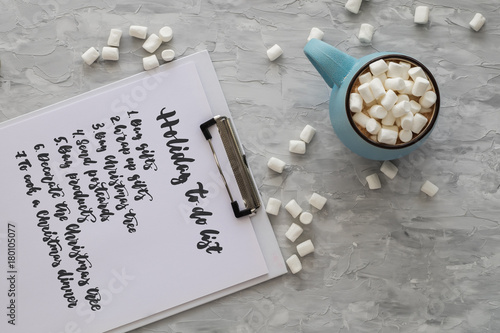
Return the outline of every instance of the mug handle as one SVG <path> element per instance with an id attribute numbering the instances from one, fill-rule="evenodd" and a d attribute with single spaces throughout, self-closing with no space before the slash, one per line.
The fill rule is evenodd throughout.
<path id="1" fill-rule="evenodd" d="M 340 87 L 343 81 L 355 64 L 357 59 L 318 39 L 314 38 L 308 42 L 304 48 L 304 52 L 306 56 L 323 78 L 330 88 L 333 88 L 334 83 L 338 87 Z"/>

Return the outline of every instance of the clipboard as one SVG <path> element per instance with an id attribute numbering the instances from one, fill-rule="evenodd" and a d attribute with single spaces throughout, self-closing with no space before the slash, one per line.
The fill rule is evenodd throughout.
<path id="1" fill-rule="evenodd" d="M 210 109 L 211 116 L 204 118 L 221 119 L 230 119 L 230 113 L 212 63 L 207 51 L 202 51 L 167 64 L 148 72 L 144 72 L 102 88 L 81 95 L 74 98 L 40 110 L 24 115 L 13 120 L 0 124 L 0 135 L 12 133 L 14 137 L 19 137 L 19 130 L 30 128 L 30 139 L 22 142 L 31 144 L 25 152 L 22 147 L 11 147 L 14 142 L 4 142 L 2 146 L 8 157 L 2 168 L 10 177 L 2 180 L 2 186 L 4 190 L 2 207 L 7 213 L 0 221 L 0 253 L 7 251 L 10 259 L 0 261 L 0 270 L 12 277 L 13 281 L 9 286 L 6 279 L 0 284 L 0 288 L 14 288 L 15 296 L 8 296 L 7 292 L 1 293 L 0 301 L 20 306 L 16 311 L 7 309 L 16 320 L 31 320 L 37 327 L 38 331 L 45 332 L 64 331 L 68 326 L 72 329 L 80 328 L 85 330 L 87 324 L 97 324 L 102 325 L 93 327 L 108 327 L 100 331 L 113 332 L 125 332 L 145 325 L 260 283 L 286 273 L 286 267 L 278 244 L 266 213 L 263 209 L 257 209 L 261 199 L 259 193 L 254 191 L 254 205 L 247 206 L 246 195 L 241 193 L 242 186 L 236 181 L 227 181 L 227 188 L 235 197 L 231 200 L 227 200 L 227 194 L 223 194 L 226 205 L 220 209 L 220 216 L 225 216 L 230 224 L 223 226 L 224 220 L 211 220 L 210 229 L 205 229 L 197 235 L 201 227 L 205 228 L 203 218 L 182 215 L 183 211 L 176 211 L 174 216 L 183 216 L 184 220 L 169 220 L 167 212 L 162 212 L 161 205 L 155 203 L 155 209 L 150 211 L 142 207 L 147 205 L 148 200 L 154 202 L 152 193 L 145 189 L 147 183 L 157 192 L 166 193 L 178 185 L 182 187 L 190 174 L 195 172 L 203 179 L 207 179 L 208 175 L 203 175 L 202 168 L 193 164 L 188 164 L 193 159 L 187 146 L 175 145 L 183 140 L 178 140 L 172 132 L 165 132 L 163 146 L 163 154 L 156 153 L 157 160 L 161 158 L 165 165 L 169 165 L 171 172 L 175 173 L 175 177 L 160 176 L 157 170 L 150 171 L 155 167 L 154 158 L 148 158 L 152 152 L 150 147 L 140 143 L 140 135 L 147 135 L 141 123 L 132 119 L 134 114 L 139 113 L 131 105 L 127 105 L 127 126 L 123 125 L 125 120 L 112 113 L 114 108 L 119 108 L 124 102 L 120 99 L 121 87 L 129 86 L 134 90 L 136 82 L 141 82 L 143 86 L 138 88 L 144 89 L 160 80 L 168 80 L 170 73 L 175 78 L 179 78 L 184 72 L 189 73 L 195 80 L 195 85 L 204 91 L 205 100 L 197 104 L 206 110 Z M 215 265 L 224 265 L 222 261 L 218 263 L 216 256 L 221 253 L 222 247 L 216 242 L 207 248 L 210 234 L 215 235 L 214 227 L 222 226 L 228 230 L 246 230 L 249 234 L 249 243 L 245 244 L 247 251 L 251 249 L 258 250 L 260 254 L 247 256 L 253 263 L 256 269 L 240 270 L 238 280 L 230 276 L 227 283 L 215 280 L 213 287 L 208 288 L 203 283 L 198 285 L 192 290 L 184 290 L 172 287 L 175 294 L 175 301 L 166 298 L 164 302 L 170 305 L 162 305 L 163 299 L 155 299 L 156 307 L 142 308 L 144 307 L 133 308 L 132 316 L 124 318 L 124 314 L 113 310 L 107 323 L 108 317 L 99 313 L 98 305 L 106 303 L 104 299 L 106 289 L 93 288 L 87 286 L 88 280 L 93 281 L 88 275 L 89 271 L 95 275 L 109 280 L 107 293 L 110 295 L 106 301 L 113 302 L 109 297 L 121 299 L 125 302 L 129 299 L 139 300 L 143 297 L 140 286 L 134 290 L 120 291 L 111 282 L 120 279 L 120 273 L 110 267 L 108 271 L 90 267 L 85 262 L 86 254 L 82 256 L 78 266 L 67 257 L 74 259 L 80 249 L 83 255 L 84 246 L 76 241 L 76 231 L 71 234 L 68 224 L 61 227 L 61 223 L 65 223 L 63 200 L 53 199 L 61 196 L 62 188 L 69 193 L 65 198 L 71 197 L 72 211 L 70 216 L 79 216 L 82 220 L 80 225 L 85 225 L 86 230 L 97 230 L 97 232 L 86 232 L 78 233 L 79 237 L 88 241 L 91 245 L 86 249 L 92 249 L 93 244 L 104 252 L 93 253 L 94 257 L 107 257 L 109 252 L 111 257 L 120 259 L 123 264 L 131 260 L 127 257 L 122 258 L 119 252 L 123 251 L 130 256 L 134 256 L 135 252 L 125 247 L 132 241 L 137 242 L 153 250 L 169 251 L 171 260 L 174 266 L 182 262 L 182 258 L 174 258 L 172 249 L 177 249 L 169 245 L 151 241 L 144 235 L 138 238 L 122 239 L 114 234 L 117 230 L 124 235 L 141 228 L 146 228 L 151 235 L 155 235 L 156 226 L 146 223 L 150 220 L 163 223 L 176 223 L 181 226 L 173 229 L 177 232 L 183 232 L 182 237 L 171 238 L 172 245 L 181 246 L 179 239 L 188 239 L 194 242 L 183 248 L 191 256 L 204 252 L 203 260 L 197 259 L 199 264 L 208 261 Z M 99 181 L 92 185 L 92 180 L 103 174 L 108 178 L 115 181 L 115 186 L 122 178 L 128 180 L 130 201 L 135 200 L 144 205 L 137 207 L 138 214 L 144 213 L 147 218 L 138 223 L 134 212 L 125 213 L 122 225 L 107 223 L 112 213 L 106 206 L 107 202 L 105 196 L 100 195 L 105 190 L 99 190 Z M 79 140 L 80 130 L 73 131 L 73 137 L 58 136 L 59 131 L 66 131 L 65 127 L 80 126 L 79 111 L 85 121 L 90 119 L 84 116 L 85 109 L 80 110 L 83 103 L 86 107 L 99 104 L 105 104 L 106 119 L 95 119 L 90 127 L 86 128 L 86 134 L 91 135 L 95 143 L 93 156 L 88 147 L 90 143 L 83 140 Z M 156 282 L 155 287 L 160 287 L 169 281 L 167 276 L 173 276 L 177 271 L 173 269 L 164 269 L 147 251 L 146 255 L 153 259 L 149 261 L 141 257 L 133 257 L 141 269 L 133 272 L 134 278 L 138 281 L 148 281 L 153 278 Z M 38 309 L 23 310 L 23 306 L 28 305 L 26 301 L 30 294 L 38 296 L 37 291 L 42 286 L 45 297 L 52 297 L 53 293 L 60 292 L 55 299 L 60 303 L 62 299 L 68 303 L 66 311 L 58 311 L 58 317 L 51 314 L 50 309 L 43 307 Z M 181 191 L 189 201 L 183 203 L 184 208 L 190 209 L 194 212 L 200 212 L 204 208 L 217 206 L 217 202 L 208 200 L 202 208 L 198 200 L 203 195 L 190 195 L 192 187 L 184 187 Z M 221 157 L 220 169 L 233 172 L 234 168 L 229 158 L 225 157 L 224 144 L 213 128 L 204 130 L 210 132 L 214 140 L 218 141 L 214 145 L 217 156 Z M 85 188 L 94 189 L 95 194 L 93 198 L 101 204 L 99 210 L 100 215 L 96 214 L 84 215 L 85 199 L 83 195 Z M 52 113 L 52 119 L 63 111 L 70 109 L 74 117 L 66 117 L 67 123 L 60 124 L 54 128 L 47 126 L 37 126 L 38 123 L 47 124 L 46 113 Z M 109 136 L 113 137 L 112 143 L 118 148 L 123 169 L 127 169 L 127 178 L 122 174 L 118 174 L 113 167 L 116 163 L 111 153 L 101 154 L 107 150 L 106 146 L 111 144 Z M 144 182 L 133 170 L 139 166 L 125 154 L 132 149 L 139 150 L 136 155 L 141 154 L 141 166 L 147 175 Z M 54 131 L 53 141 L 50 142 L 51 150 L 57 158 L 50 162 L 48 153 L 44 152 L 48 142 L 38 143 L 38 137 L 48 138 L 47 130 Z M 63 144 L 63 139 L 73 142 L 73 148 L 78 148 L 78 156 L 72 159 L 68 157 Z M 167 118 L 161 109 L 156 119 L 162 130 L 173 130 L 172 126 L 161 122 Z M 101 124 L 113 122 L 112 129 L 108 131 L 109 137 L 99 135 Z M 0 322 L 0 328 L 6 328 L 8 332 L 20 332 L 15 325 L 11 326 L 5 322 Z M 26 284 L 38 271 L 43 284 Z M 133 147 L 128 145 L 125 140 L 126 135 L 134 136 L 138 140 Z M 115 206 L 129 204 L 117 192 Z M 56 233 L 49 226 L 48 222 L 68 233 L 63 234 Z M 204 150 L 202 155 L 211 157 L 209 145 L 205 143 Z M 69 262 L 73 270 L 62 269 L 61 259 L 63 263 Z M 53 324 L 55 317 L 64 321 L 59 328 Z M 152 278 L 142 271 L 150 268 L 154 266 Z M 168 235 L 171 229 L 165 225 L 161 225 L 162 232 Z M 243 203 L 244 208 L 235 210 L 233 202 Z M 70 293 L 72 285 L 75 290 L 81 290 L 78 297 Z M 249 168 L 245 168 L 251 182 L 255 185 Z M 61 237 L 61 246 L 56 246 L 56 235 Z M 31 156 L 31 161 L 36 163 L 26 163 L 24 155 Z M 65 318 L 65 313 L 72 314 L 67 318 L 76 318 L 77 323 Z M 228 260 L 235 264 L 237 257 L 228 256 Z M 199 139 L 203 139 L 204 132 L 198 128 Z M 43 192 L 41 203 L 37 200 L 32 200 Z M 143 99 L 144 95 L 139 94 L 142 90 L 137 90 L 137 99 Z M 90 223 L 85 219 L 94 216 L 97 220 Z M 110 239 L 114 241 L 108 246 L 100 246 Z M 234 215 L 238 215 L 243 210 L 245 216 L 235 219 Z M 101 169 L 94 171 L 93 165 L 105 166 Z M 107 263 L 112 262 L 110 258 L 104 258 L 103 262 Z M 248 167 L 242 151 L 243 165 Z M 40 185 L 40 190 L 34 191 L 32 187 Z M 19 182 L 23 180 L 23 176 L 26 183 L 19 187 Z M 202 193 L 201 185 L 194 193 Z M 238 138 L 236 131 L 232 128 L 234 138 Z M 125 135 L 124 130 L 128 125 L 129 133 Z M 51 209 L 46 210 L 42 207 L 44 203 Z M 74 230 L 78 229 L 78 223 L 73 223 Z M 158 273 L 167 274 L 166 276 L 153 276 Z M 158 96 L 162 92 L 157 90 L 154 96 Z M 28 205 L 16 207 L 20 202 Z M 75 281 L 84 286 L 79 289 Z M 85 177 L 85 187 L 80 182 Z M 34 259 L 29 257 L 44 253 Z M 29 317 L 34 314 L 39 317 L 35 319 Z M 8 247 L 10 243 L 16 244 L 13 248 Z M 168 179 L 171 184 L 178 184 L 168 187 Z M 42 232 L 34 237 L 33 232 Z M 39 176 L 32 177 L 31 171 Z M 189 179 L 191 183 L 196 184 L 195 180 Z M 128 272 L 122 271 L 123 278 Z M 185 82 L 185 87 L 189 86 L 190 82 Z M 73 308 L 77 309 L 76 313 L 71 312 Z M 50 200 L 51 207 L 45 203 Z M 214 184 L 218 182 L 219 180 L 210 181 Z M 150 305 L 151 299 L 145 301 Z M 117 207 L 113 213 L 119 212 Z M 34 220 L 37 224 L 29 224 Z M 42 243 L 40 235 L 44 235 Z M 19 219 L 16 214 L 24 217 Z M 9 203 L 13 198 L 15 203 Z M 84 325 L 78 327 L 72 324 Z M 59 203 L 54 207 L 53 202 Z M 229 241 L 228 249 L 232 246 Z M 155 290 L 148 290 L 149 294 Z M 200 121 L 197 126 L 204 123 Z M 236 146 L 242 150 L 241 145 Z M 83 302 L 84 307 L 79 308 Z M 60 181 L 60 187 L 56 180 Z M 203 152 L 197 148 L 199 153 Z M 233 217 L 229 219 L 230 213 Z M 67 254 L 72 252 L 73 256 Z M 84 296 L 87 303 L 83 301 Z M 230 240 L 231 236 L 225 239 Z M 6 193 L 6 189 L 11 192 Z"/>

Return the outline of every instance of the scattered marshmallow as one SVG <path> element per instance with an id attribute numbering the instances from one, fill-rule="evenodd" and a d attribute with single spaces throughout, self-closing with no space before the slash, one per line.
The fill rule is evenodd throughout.
<path id="1" fill-rule="evenodd" d="M 417 6 L 415 10 L 414 17 L 414 23 L 419 24 L 426 24 L 428 23 L 429 15 L 429 8 L 426 6 Z"/>
<path id="2" fill-rule="evenodd" d="M 317 39 L 322 40 L 324 36 L 324 32 L 318 28 L 317 27 L 313 27 L 311 30 L 307 40 L 309 41 L 314 38 Z"/>
<path id="3" fill-rule="evenodd" d="M 388 66 L 386 62 L 382 59 L 380 59 L 374 62 L 369 65 L 370 70 L 373 76 L 377 76 L 384 73 L 388 71 Z"/>
<path id="4" fill-rule="evenodd" d="M 363 108 L 363 100 L 360 94 L 356 93 L 351 93 L 349 97 L 349 103 L 350 109 L 351 111 L 356 113 L 361 112 L 361 111 Z"/>
<path id="5" fill-rule="evenodd" d="M 304 141 L 300 140 L 290 140 L 289 143 L 289 151 L 293 153 L 300 154 L 305 154 L 306 150 L 306 144 Z"/>
<path id="6" fill-rule="evenodd" d="M 283 50 L 281 48 L 277 43 L 267 50 L 267 55 L 270 61 L 274 61 L 275 60 L 283 54 Z"/>
<path id="7" fill-rule="evenodd" d="M 419 113 L 418 113 L 414 115 L 413 122 L 412 126 L 411 131 L 416 134 L 420 133 L 421 131 L 427 123 L 427 121 L 428 121 L 426 117 Z"/>
<path id="8" fill-rule="evenodd" d="M 373 40 L 372 39 L 374 32 L 374 27 L 371 25 L 367 23 L 363 23 L 362 25 L 361 23 L 360 29 L 358 35 L 358 39 L 359 39 L 361 43 L 369 43 Z"/>
<path id="9" fill-rule="evenodd" d="M 299 258 L 298 259 L 297 255 L 293 254 L 293 255 L 289 257 L 286 261 L 286 263 L 290 270 L 292 274 L 295 274 L 302 270 L 302 265 Z"/>
<path id="10" fill-rule="evenodd" d="M 170 27 L 166 26 L 164 27 L 162 27 L 159 31 L 159 37 L 161 38 L 162 42 L 169 42 L 173 37 L 173 31 Z"/>
<path id="11" fill-rule="evenodd" d="M 129 29 L 129 35 L 136 38 L 142 39 L 146 39 L 148 28 L 144 26 L 131 25 Z"/>
<path id="12" fill-rule="evenodd" d="M 392 179 L 394 179 L 398 172 L 398 168 L 391 162 L 387 160 L 383 162 L 379 170 L 389 178 Z"/>
<path id="13" fill-rule="evenodd" d="M 295 218 L 300 215 L 300 214 L 302 211 L 302 209 L 298 203 L 293 199 L 292 199 L 285 205 L 285 209 L 291 214 L 293 218 Z"/>
<path id="14" fill-rule="evenodd" d="M 281 207 L 281 200 L 274 198 L 269 198 L 268 201 L 266 208 L 266 212 L 269 214 L 274 215 L 278 215 L 280 207 Z"/>
<path id="15" fill-rule="evenodd" d="M 160 46 L 162 42 L 162 40 L 155 34 L 151 34 L 146 40 L 142 46 L 144 49 L 150 53 L 154 53 Z"/>
<path id="16" fill-rule="evenodd" d="M 110 46 L 119 47 L 121 36 L 122 38 L 122 30 L 118 29 L 111 29 L 110 32 L 107 43 Z"/>
<path id="17" fill-rule="evenodd" d="M 295 242 L 295 241 L 303 232 L 303 228 L 298 225 L 299 224 L 293 223 L 292 223 L 289 228 L 285 234 L 285 235 L 291 242 Z"/>
<path id="18" fill-rule="evenodd" d="M 314 246 L 311 240 L 309 239 L 297 245 L 296 249 L 297 249 L 298 254 L 302 257 L 314 252 Z"/>
<path id="19" fill-rule="evenodd" d="M 103 60 L 107 60 L 118 61 L 119 59 L 119 52 L 118 48 L 114 47 L 103 47 L 102 52 L 102 58 Z"/>
<path id="20" fill-rule="evenodd" d="M 93 47 L 90 47 L 86 52 L 82 54 L 82 58 L 87 65 L 91 65 L 93 63 L 97 60 L 99 56 L 99 52 Z"/>
<path id="21" fill-rule="evenodd" d="M 314 207 L 320 210 L 323 208 L 326 203 L 327 199 L 324 197 L 314 192 L 309 200 L 309 203 Z"/>
<path id="22" fill-rule="evenodd" d="M 352 13 L 357 14 L 359 13 L 360 5 L 361 7 L 362 0 L 347 0 L 345 7 L 348 11 Z"/>
<path id="23" fill-rule="evenodd" d="M 438 192 L 439 188 L 434 184 L 428 180 L 427 179 L 423 185 L 422 184 L 421 191 L 423 192 L 429 196 L 432 197 Z"/>
<path id="24" fill-rule="evenodd" d="M 380 189 L 381 187 L 381 183 L 379 178 L 377 174 L 375 173 L 367 176 L 366 175 L 366 180 L 370 189 L 374 190 L 375 189 Z"/>
<path id="25" fill-rule="evenodd" d="M 476 13 L 472 20 L 470 21 L 469 26 L 476 32 L 480 30 L 484 24 L 486 20 L 484 16 L 480 13 Z"/>
<path id="26" fill-rule="evenodd" d="M 143 66 L 145 70 L 150 70 L 155 68 L 159 66 L 159 62 L 157 57 L 153 53 L 153 55 L 146 57 L 143 58 Z"/>
<path id="27" fill-rule="evenodd" d="M 313 219 L 313 215 L 309 212 L 302 212 L 300 215 L 299 220 L 302 224 L 306 225 L 311 223 Z"/>
<path id="28" fill-rule="evenodd" d="M 167 62 L 168 62 L 174 59 L 175 55 L 175 52 L 171 49 L 165 49 L 167 50 L 163 50 L 161 54 L 163 60 Z"/>
<path id="29" fill-rule="evenodd" d="M 316 129 L 313 127 L 309 125 L 306 125 L 300 134 L 299 138 L 305 142 L 306 143 L 310 143 L 316 132 Z"/>
<path id="30" fill-rule="evenodd" d="M 273 157 L 272 156 L 269 160 L 267 165 L 270 169 L 279 173 L 282 173 L 286 164 L 285 162 L 277 158 Z"/>
<path id="31" fill-rule="evenodd" d="M 390 145 L 395 145 L 397 141 L 398 135 L 398 131 L 395 131 L 391 129 L 385 128 L 381 128 L 379 132 L 378 133 L 377 138 L 378 142 L 383 143 Z"/>

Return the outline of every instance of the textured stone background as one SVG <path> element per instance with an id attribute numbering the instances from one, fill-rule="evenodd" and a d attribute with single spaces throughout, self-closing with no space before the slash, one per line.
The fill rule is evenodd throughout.
<path id="1" fill-rule="evenodd" d="M 500 191 L 500 55 L 500 3 L 496 0 L 451 0 L 419 1 L 373 0 L 364 2 L 358 15 L 351 14 L 343 8 L 345 1 L 310 0 L 288 1 L 243 0 L 141 1 L 0 0 L 0 122 L 142 71 L 142 42 L 123 35 L 118 63 L 100 61 L 89 67 L 81 61 L 80 55 L 90 46 L 105 47 L 110 28 L 121 28 L 126 32 L 131 24 L 144 25 L 155 31 L 167 24 L 174 29 L 174 39 L 166 47 L 174 48 L 178 58 L 205 49 L 209 51 L 264 199 L 275 197 L 285 202 L 294 198 L 305 208 L 309 207 L 307 199 L 314 191 L 327 197 L 329 201 L 322 211 L 313 211 L 314 219 L 297 242 L 312 238 L 317 251 L 303 259 L 304 270 L 296 275 L 287 275 L 134 331 L 138 333 L 160 332 L 500 332 Z M 399 51 L 420 59 L 435 75 L 441 89 L 442 107 L 437 127 L 429 139 L 419 150 L 394 162 L 399 166 L 399 174 L 393 181 L 381 175 L 382 189 L 373 192 L 364 185 L 364 176 L 378 168 L 380 163 L 359 158 L 344 147 L 333 132 L 328 117 L 329 89 L 305 57 L 302 50 L 310 30 L 314 25 L 325 32 L 324 40 L 357 58 L 376 51 Z M 285 259 L 296 251 L 284 235 L 293 218 L 283 209 L 279 216 L 270 218 Z M 288 151 L 288 140 L 295 139 L 307 123 L 319 130 L 304 156 L 292 156 Z M 371 23 L 376 29 L 372 45 L 362 45 L 356 37 L 360 23 Z M 418 4 L 431 7 L 429 25 L 413 25 L 413 11 Z M 267 169 L 266 162 L 273 155 L 290 164 L 281 176 Z M 427 178 L 441 188 L 435 198 L 427 198 L 419 188 Z M 476 34 L 467 25 L 477 11 L 487 18 L 485 26 Z M 272 64 L 266 57 L 266 49 L 276 43 L 284 49 L 284 55 Z"/>

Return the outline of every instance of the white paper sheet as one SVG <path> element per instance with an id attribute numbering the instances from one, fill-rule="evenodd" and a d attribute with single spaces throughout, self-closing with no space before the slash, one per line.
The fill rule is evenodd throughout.
<path id="1" fill-rule="evenodd" d="M 2 154 L 0 191 L 0 269 L 6 276 L 0 280 L 0 302 L 5 313 L 0 324 L 1 332 L 88 332 L 101 332 L 157 315 L 229 288 L 267 276 L 269 271 L 249 218 L 235 219 L 227 195 L 221 186 L 211 152 L 198 126 L 213 116 L 194 59 L 178 65 L 166 67 L 125 80 L 4 124 L 0 125 L 0 150 Z M 282 259 L 276 260 L 279 273 L 283 273 Z"/>

